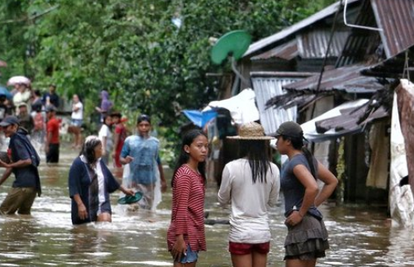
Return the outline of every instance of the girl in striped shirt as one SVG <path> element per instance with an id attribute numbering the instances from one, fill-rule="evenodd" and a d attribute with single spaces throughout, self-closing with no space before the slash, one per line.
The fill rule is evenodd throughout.
<path id="1" fill-rule="evenodd" d="M 168 249 L 173 257 L 175 267 L 182 266 L 195 266 L 198 258 L 198 251 L 206 251 L 206 246 L 204 226 L 204 203 L 206 176 L 205 173 L 205 163 L 208 153 L 208 140 L 206 135 L 202 130 L 194 129 L 186 133 L 183 138 L 180 154 L 173 176 L 171 183 L 173 192 L 171 222 L 167 234 L 167 239 Z"/>

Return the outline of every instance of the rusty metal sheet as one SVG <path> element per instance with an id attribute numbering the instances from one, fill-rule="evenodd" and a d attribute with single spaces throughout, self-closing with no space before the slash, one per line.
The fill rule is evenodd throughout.
<path id="1" fill-rule="evenodd" d="M 351 29 L 351 33 L 345 45 L 341 55 L 336 63 L 336 67 L 340 67 L 367 61 L 367 55 L 371 55 L 376 53 L 376 52 L 381 54 L 377 56 L 382 58 L 382 53 L 381 49 L 377 49 L 381 46 L 381 39 L 380 35 L 378 31 L 367 30 L 353 27 L 349 29 Z M 369 0 L 362 1 L 360 12 L 357 16 L 353 24 L 361 26 L 373 27 L 376 28 L 377 26 L 374 13 L 371 4 Z"/>
<path id="2" fill-rule="evenodd" d="M 283 30 L 278 32 L 275 34 L 260 40 L 251 44 L 249 48 L 243 56 L 244 57 L 250 57 L 261 50 L 266 48 L 272 45 L 276 45 L 276 43 L 304 29 L 317 22 L 327 18 L 334 15 L 335 13 L 341 5 L 341 0 L 335 3 L 314 14 L 303 20 Z M 348 3 L 352 6 L 357 6 L 361 0 L 348 0 Z"/>
<path id="3" fill-rule="evenodd" d="M 414 191 L 414 142 L 411 140 L 414 140 L 414 85 L 410 82 L 406 83 L 402 83 L 396 88 L 397 97 L 400 119 L 401 129 L 404 137 L 405 143 L 405 148 L 407 157 L 407 161 L 409 177 L 409 182 L 413 193 Z"/>
<path id="4" fill-rule="evenodd" d="M 410 71 L 410 75 L 414 75 L 413 70 L 414 72 L 414 46 L 411 47 L 404 51 L 393 57 L 383 61 L 377 64 L 375 64 L 361 72 L 363 75 L 381 77 L 400 78 L 404 78 L 403 76 L 408 74 L 404 71 Z"/>
<path id="5" fill-rule="evenodd" d="M 326 53 L 327 48 L 331 33 L 331 28 L 324 28 L 316 27 L 316 28 L 300 34 L 294 39 L 290 41 L 251 58 L 251 60 L 265 60 L 273 58 L 278 58 L 288 60 L 290 60 L 298 56 L 303 59 L 320 58 L 324 58 Z M 349 34 L 349 30 L 336 31 L 333 37 L 333 40 L 328 53 L 328 57 L 338 57 L 341 53 Z"/>
<path id="6" fill-rule="evenodd" d="M 414 44 L 414 0 L 371 0 L 371 5 L 377 21 L 378 27 L 384 30 L 380 32 L 387 58 L 393 57 Z"/>
<path id="7" fill-rule="evenodd" d="M 323 73 L 322 79 L 318 91 L 342 90 L 351 93 L 367 93 L 374 92 L 383 88 L 383 85 L 374 77 L 367 77 L 360 74 L 360 72 L 369 66 L 363 65 L 354 65 L 352 66 L 339 68 L 327 71 Z M 320 74 L 318 74 L 301 81 L 286 85 L 282 88 L 289 90 L 307 90 L 316 91 Z"/>
<path id="8" fill-rule="evenodd" d="M 298 38 L 298 53 L 300 57 L 304 59 L 313 58 L 323 58 L 325 57 L 331 33 L 331 28 L 316 28 L 300 34 Z M 340 30 L 335 31 L 330 48 L 327 57 L 338 57 L 341 53 L 343 48 L 350 33 L 349 29 L 347 27 L 346 29 Z"/>
<path id="9" fill-rule="evenodd" d="M 288 60 L 290 60 L 294 58 L 298 55 L 298 50 L 297 43 L 296 39 L 276 47 L 270 50 L 251 58 L 252 61 L 259 60 L 265 60 L 273 58 L 278 58 Z"/>

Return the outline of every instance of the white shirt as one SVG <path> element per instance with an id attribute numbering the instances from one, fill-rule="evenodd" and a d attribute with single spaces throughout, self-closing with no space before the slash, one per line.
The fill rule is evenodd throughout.
<path id="1" fill-rule="evenodd" d="M 101 212 L 100 207 L 105 201 L 105 187 L 104 183 L 105 181 L 101 166 L 101 159 L 98 159 L 95 167 L 94 170 L 96 172 L 98 181 L 98 193 L 99 205 L 98 216 Z M 79 156 L 84 163 L 87 163 L 87 161 L 84 155 Z"/>
<path id="2" fill-rule="evenodd" d="M 72 119 L 81 120 L 83 119 L 83 104 L 80 102 L 79 102 L 75 104 L 74 103 L 73 108 L 78 108 L 77 111 L 74 111 L 73 109 L 71 116 Z"/>
<path id="3" fill-rule="evenodd" d="M 99 139 L 100 139 L 102 143 L 105 136 L 106 138 L 106 145 L 105 149 L 109 152 L 113 147 L 113 135 L 109 128 L 106 124 L 102 124 L 102 125 L 98 134 Z"/>
<path id="4" fill-rule="evenodd" d="M 230 162 L 226 165 L 223 171 L 221 185 L 218 194 L 218 199 L 221 205 L 225 205 L 231 202 L 231 209 L 229 239 L 230 242 L 255 244 L 269 242 L 271 238 L 267 208 L 275 206 L 278 198 L 280 187 L 280 178 L 278 166 L 270 162 L 270 168 L 267 172 L 266 178 L 267 182 L 262 184 L 258 179 L 253 184 L 251 173 L 251 169 L 247 159 L 239 159 Z"/>

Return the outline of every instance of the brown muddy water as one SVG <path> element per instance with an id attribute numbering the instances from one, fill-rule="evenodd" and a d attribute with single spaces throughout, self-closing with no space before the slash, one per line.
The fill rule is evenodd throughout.
<path id="1" fill-rule="evenodd" d="M 135 212 L 127 212 L 125 207 L 116 203 L 119 193 L 112 194 L 113 223 L 93 224 L 76 227 L 72 226 L 70 218 L 70 200 L 68 196 L 67 179 L 69 167 L 77 152 L 62 148 L 60 164 L 53 166 L 46 166 L 43 153 L 40 169 L 43 195 L 35 200 L 31 216 L 26 217 L 17 215 L 0 217 L 0 266 L 172 266 L 172 261 L 167 251 L 165 238 L 170 216 L 171 190 L 164 194 L 163 199 L 156 212 L 152 214 L 141 211 Z M 322 208 L 330 237 L 331 248 L 324 259 L 318 261 L 318 266 L 414 266 L 414 234 L 412 230 L 395 228 L 391 228 L 384 209 L 358 206 L 349 206 L 337 207 L 326 205 Z M 227 251 L 227 241 L 228 225 L 222 224 L 206 225 L 206 234 L 208 251 L 200 253 L 198 266 L 231 266 L 230 257 Z M 271 250 L 268 261 L 268 266 L 284 266 L 283 257 L 283 242 L 286 231 L 283 221 L 281 198 L 278 206 L 272 210 L 270 215 L 272 230 Z M 209 220 L 227 220 L 229 212 L 219 207 L 216 198 L 217 191 L 213 182 L 210 182 L 206 194 L 206 209 L 209 213 Z M 11 176 L 7 182 L 0 187 L 0 202 L 4 199 L 14 178 Z M 5 169 L 0 169 L 1 174 Z"/>

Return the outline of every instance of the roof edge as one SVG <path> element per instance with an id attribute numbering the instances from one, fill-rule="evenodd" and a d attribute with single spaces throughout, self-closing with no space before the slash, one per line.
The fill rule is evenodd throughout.
<path id="1" fill-rule="evenodd" d="M 275 34 L 267 37 L 256 42 L 250 45 L 248 49 L 242 57 L 244 58 L 271 44 L 299 31 L 318 21 L 323 19 L 335 13 L 340 5 L 342 1 L 339 1 L 325 8 L 318 12 L 299 22 L 294 24 L 287 28 L 282 30 Z M 360 1 L 361 0 L 349 0 L 348 3 L 349 4 Z"/>

